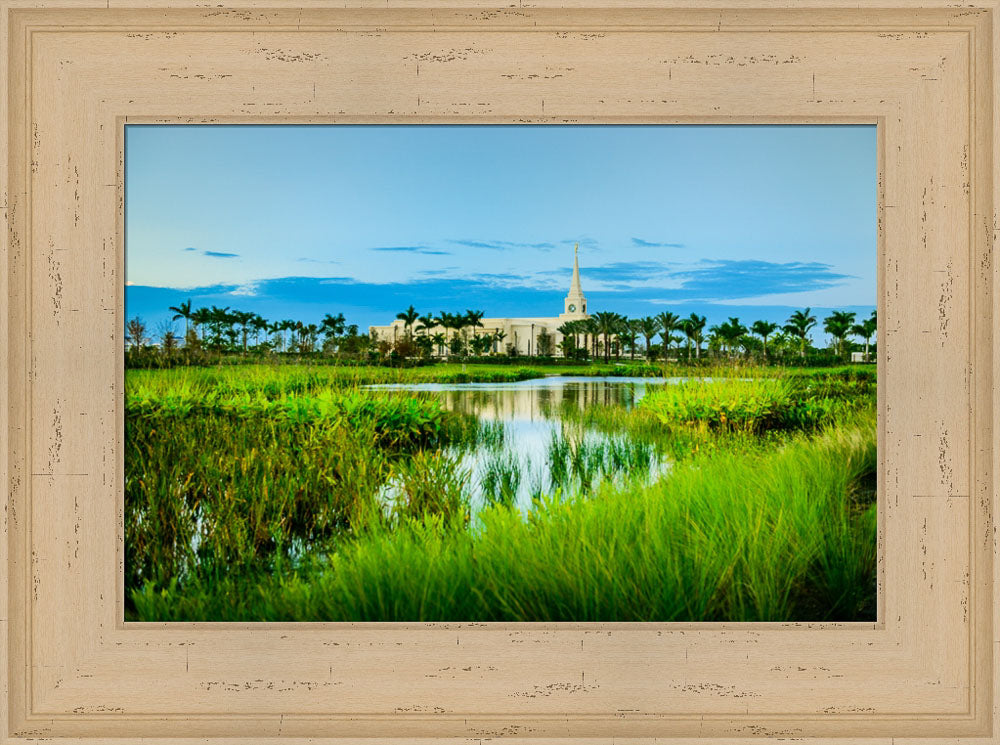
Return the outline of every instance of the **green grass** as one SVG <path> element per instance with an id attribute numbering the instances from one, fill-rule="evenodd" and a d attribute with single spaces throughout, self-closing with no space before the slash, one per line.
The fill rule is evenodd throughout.
<path id="1" fill-rule="evenodd" d="M 334 388 L 352 388 L 372 384 L 490 382 L 513 382 L 555 374 L 578 375 L 609 372 L 613 367 L 579 365 L 569 366 L 522 366 L 443 363 L 413 368 L 398 368 L 363 366 L 308 365 L 253 365 L 177 368 L 166 370 L 129 370 L 126 377 L 127 393 L 154 395 L 173 393 L 224 395 L 246 393 L 272 398 L 285 395 L 301 395 Z"/>
<path id="2" fill-rule="evenodd" d="M 535 509 L 526 517 L 511 506 L 524 477 L 504 450 L 504 428 L 444 409 L 432 394 L 365 389 L 366 383 L 525 379 L 534 375 L 608 373 L 606 366 L 528 367 L 439 365 L 407 369 L 247 365 L 126 372 L 125 573 L 127 618 L 143 620 L 869 620 L 874 614 L 875 516 L 872 487 L 875 470 L 874 371 L 870 368 L 713 370 L 711 382 L 694 381 L 649 392 L 636 410 L 618 406 L 562 407 L 563 433 L 548 446 L 556 495 L 535 494 Z M 476 445 L 492 455 L 482 487 L 488 507 L 471 519 L 470 482 L 454 450 Z M 648 472 L 653 458 L 672 459 L 670 473 L 650 486 L 628 475 Z M 611 435 L 599 444 L 571 436 L 588 428 Z M 648 374 L 671 370 L 644 366 L 614 368 Z"/>
<path id="3" fill-rule="evenodd" d="M 504 365 L 443 363 L 413 368 L 395 368 L 368 366 L 243 364 L 206 367 L 184 367 L 165 370 L 128 370 L 126 376 L 127 393 L 158 395 L 166 393 L 213 394 L 252 393 L 267 398 L 308 393 L 331 388 L 348 388 L 371 384 L 485 382 L 512 382 L 557 374 L 567 376 L 685 377 L 690 376 L 717 378 L 733 377 L 756 378 L 776 376 L 792 376 L 814 380 L 853 380 L 874 383 L 875 373 L 871 366 L 846 366 L 835 368 L 797 368 L 715 365 L 690 366 L 666 363 L 653 364 L 624 362 L 620 364 L 587 363 L 533 366 L 528 362 L 519 366 Z"/>
<path id="4" fill-rule="evenodd" d="M 375 523 L 325 557 L 291 572 L 266 572 L 249 578 L 234 574 L 212 582 L 196 579 L 184 586 L 147 586 L 132 594 L 138 618 L 153 620 L 446 620 L 513 621 L 849 620 L 872 619 L 875 576 L 875 507 L 863 486 L 876 467 L 874 420 L 865 415 L 816 436 L 798 435 L 776 450 L 750 457 L 719 452 L 690 459 L 654 487 L 603 490 L 591 498 L 545 503 L 526 521 L 515 511 L 500 506 L 483 512 L 473 531 L 437 515 L 404 522 L 391 528 Z"/>
<path id="5" fill-rule="evenodd" d="M 482 491 L 487 502 L 492 505 L 513 505 L 522 477 L 521 465 L 518 458 L 508 453 L 492 453 L 489 458 L 482 479 Z"/>
<path id="6" fill-rule="evenodd" d="M 792 376 L 737 377 L 693 379 L 652 391 L 641 400 L 640 407 L 654 416 L 667 428 L 690 427 L 757 433 L 777 429 L 809 429 L 829 423 L 843 410 L 872 402 L 875 384 L 867 381 L 847 380 L 834 376 Z"/>

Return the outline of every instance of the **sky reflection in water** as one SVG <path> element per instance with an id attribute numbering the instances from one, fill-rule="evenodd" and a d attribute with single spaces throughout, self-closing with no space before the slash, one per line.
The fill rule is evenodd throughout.
<path id="1" fill-rule="evenodd" d="M 680 382 L 681 378 L 587 377 L 554 376 L 517 382 L 448 384 L 437 383 L 376 385 L 372 388 L 428 392 L 439 396 L 446 409 L 475 416 L 484 427 L 493 427 L 493 435 L 476 444 L 449 445 L 448 452 L 460 458 L 462 466 L 470 472 L 470 495 L 474 512 L 492 500 L 511 501 L 522 511 L 529 511 L 538 494 L 569 493 L 595 488 L 602 481 L 622 482 L 627 478 L 653 478 L 667 469 L 670 465 L 649 443 L 640 443 L 623 434 L 611 434 L 583 424 L 571 415 L 598 406 L 632 409 L 651 387 Z"/>

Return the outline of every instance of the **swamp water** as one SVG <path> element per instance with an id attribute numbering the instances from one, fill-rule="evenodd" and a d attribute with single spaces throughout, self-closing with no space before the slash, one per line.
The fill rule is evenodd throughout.
<path id="1" fill-rule="evenodd" d="M 468 491 L 473 512 L 485 505 L 499 502 L 513 505 L 524 512 L 529 511 L 536 500 L 555 495 L 590 491 L 603 482 L 623 483 L 626 479 L 653 480 L 668 469 L 669 462 L 652 443 L 641 441 L 624 433 L 610 433 L 587 423 L 587 411 L 594 407 L 633 408 L 651 387 L 680 382 L 681 378 L 580 377 L 554 376 L 517 382 L 448 384 L 389 384 L 368 386 L 377 389 L 420 392 L 438 396 L 446 409 L 475 417 L 479 421 L 478 433 L 468 441 L 447 446 L 445 453 L 459 461 L 460 468 L 468 474 Z M 394 489 L 389 484 L 385 497 L 392 500 Z"/>

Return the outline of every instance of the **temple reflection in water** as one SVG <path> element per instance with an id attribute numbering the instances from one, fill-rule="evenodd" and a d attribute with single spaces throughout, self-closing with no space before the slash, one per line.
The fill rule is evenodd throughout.
<path id="1" fill-rule="evenodd" d="M 594 405 L 632 407 L 644 394 L 646 384 L 663 384 L 663 379 L 642 379 L 638 382 L 612 379 L 613 383 L 603 378 L 560 378 L 556 384 L 547 385 L 545 380 L 535 380 L 514 384 L 493 384 L 488 387 L 471 384 L 440 391 L 442 401 L 449 410 L 477 416 L 482 419 L 531 421 L 539 419 L 558 418 L 560 409 L 573 408 L 582 411 Z"/>

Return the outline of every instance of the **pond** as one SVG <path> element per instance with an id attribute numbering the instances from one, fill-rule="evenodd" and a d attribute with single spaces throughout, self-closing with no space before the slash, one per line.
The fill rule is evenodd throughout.
<path id="1" fill-rule="evenodd" d="M 627 479 L 653 480 L 670 466 L 667 460 L 652 443 L 596 427 L 586 413 L 595 407 L 610 407 L 625 411 L 634 407 L 651 387 L 680 382 L 680 378 L 584 377 L 555 376 L 516 382 L 448 384 L 396 384 L 376 385 L 371 388 L 425 392 L 439 397 L 446 409 L 476 417 L 479 422 L 477 437 L 449 446 L 446 451 L 458 460 L 468 474 L 469 492 L 473 511 L 493 502 L 510 503 L 527 513 L 535 501 L 546 496 L 591 491 L 603 482 L 621 483 Z"/>

